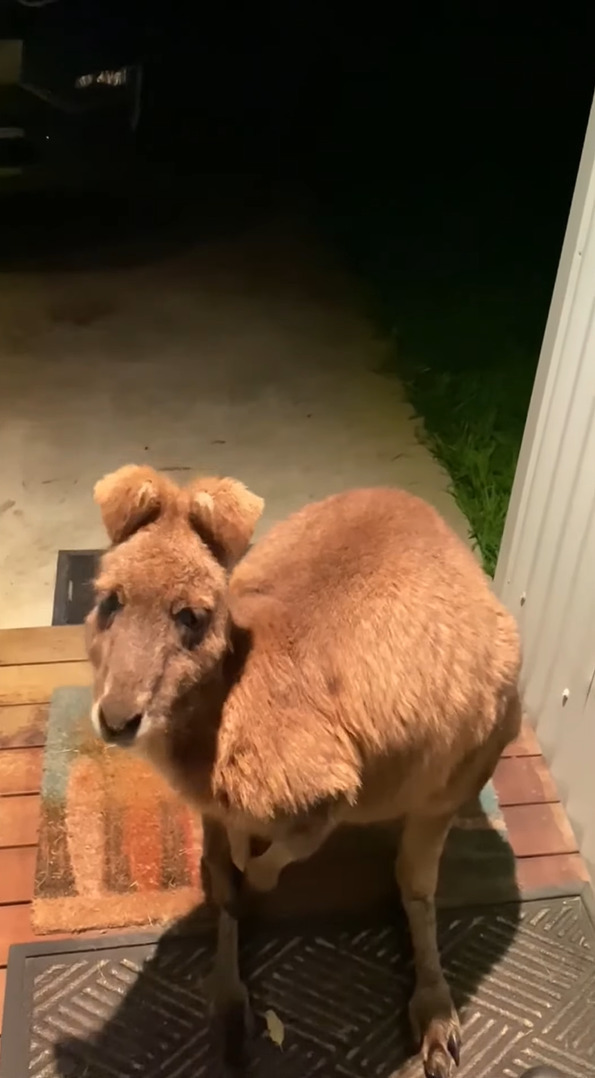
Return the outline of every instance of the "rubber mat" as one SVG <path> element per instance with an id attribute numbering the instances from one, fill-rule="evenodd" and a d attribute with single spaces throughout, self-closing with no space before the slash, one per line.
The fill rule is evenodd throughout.
<path id="1" fill-rule="evenodd" d="M 58 554 L 54 597 L 52 625 L 78 625 L 83 623 L 93 604 L 93 593 L 92 584 L 102 551 L 94 550 L 61 550 Z"/>
<path id="2" fill-rule="evenodd" d="M 135 936 L 18 947 L 11 949 L 2 1044 L 2 1078 L 199 1078 L 220 1074 L 210 1034 L 202 982 L 212 954 L 211 933 L 166 934 L 158 940 Z M 413 972 L 402 914 L 373 921 L 243 924 L 242 962 L 258 1021 L 247 1072 L 254 1078 L 334 1078 L 389 1078 L 422 1074 L 405 1019 Z M 513 1078 L 535 1063 L 553 1064 L 571 1078 L 595 1075 L 595 932 L 579 896 L 440 913 L 440 939 L 444 966 L 463 1020 L 464 1050 L 460 1073 L 463 1078 Z M 266 1032 L 265 1012 L 276 1016 L 274 1041 Z"/>

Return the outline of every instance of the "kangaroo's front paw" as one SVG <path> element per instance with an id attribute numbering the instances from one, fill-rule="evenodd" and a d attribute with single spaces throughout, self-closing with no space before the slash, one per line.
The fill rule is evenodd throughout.
<path id="1" fill-rule="evenodd" d="M 244 873 L 245 879 L 249 887 L 258 892 L 266 892 L 274 890 L 278 883 L 282 867 L 271 852 L 272 846 L 259 856 L 251 858 L 247 861 Z"/>

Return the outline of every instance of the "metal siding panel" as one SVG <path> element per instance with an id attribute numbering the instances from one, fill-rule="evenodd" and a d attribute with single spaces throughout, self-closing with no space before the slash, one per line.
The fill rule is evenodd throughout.
<path id="1" fill-rule="evenodd" d="M 576 305 L 575 332 L 568 335 L 569 348 L 581 359 L 571 387 L 560 386 L 548 422 L 549 439 L 542 448 L 541 460 L 534 479 L 533 517 L 527 517 L 515 572 L 526 598 L 522 609 L 526 647 L 526 676 L 530 678 L 539 653 L 548 642 L 543 639 L 544 629 L 559 625 L 561 612 L 574 576 L 586 525 L 595 495 L 593 473 L 585 474 L 584 463 L 590 457 L 595 460 L 593 440 L 593 404 L 595 389 L 593 302 L 589 295 L 582 297 L 580 288 L 576 296 L 589 302 Z M 595 283 L 595 242 L 592 248 L 589 270 Z M 585 312 L 588 316 L 587 327 L 583 326 Z M 591 362 L 583 362 L 590 354 Z M 564 588 L 558 585 L 562 578 Z"/>
<path id="2" fill-rule="evenodd" d="M 595 198 L 595 98 L 590 115 L 565 237 L 532 395 L 495 577 L 496 590 L 506 599 L 512 583 L 510 575 L 516 560 L 518 544 L 524 528 L 524 521 L 527 514 L 527 501 L 531 492 L 534 472 L 546 434 L 546 422 L 560 366 L 568 367 L 568 355 L 561 364 L 562 341 L 580 270 L 586 235 L 590 225 Z"/>
<path id="3" fill-rule="evenodd" d="M 525 704 L 592 875 L 595 871 L 595 332 L 595 101 L 590 116 L 582 158 L 512 497 L 496 577 L 496 589 L 519 621 L 524 645 L 523 685 Z"/>
<path id="4" fill-rule="evenodd" d="M 564 804 L 582 854 L 593 880 L 595 881 L 595 794 L 594 769 L 595 745 L 594 739 L 595 725 L 595 693 L 591 691 L 585 705 L 576 709 L 552 755 L 552 773 L 560 790 L 564 790 Z"/>

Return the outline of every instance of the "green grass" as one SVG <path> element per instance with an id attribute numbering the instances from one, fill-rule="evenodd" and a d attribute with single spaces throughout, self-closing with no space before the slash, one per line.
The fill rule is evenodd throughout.
<path id="1" fill-rule="evenodd" d="M 580 79 L 566 79 L 560 123 L 555 123 L 548 94 L 535 93 L 525 65 L 505 63 L 507 47 L 515 58 L 533 47 L 534 26 L 518 23 L 509 34 L 494 38 L 491 22 L 482 51 L 477 51 L 478 37 L 458 11 L 451 20 L 405 19 L 402 39 L 398 43 L 382 32 L 366 37 L 366 18 L 360 19 L 362 36 L 353 50 L 355 72 L 338 79 L 331 106 L 327 106 L 317 157 L 311 168 L 321 227 L 368 286 L 379 327 L 395 341 L 391 367 L 405 383 L 413 406 L 424 421 L 430 447 L 450 472 L 454 496 L 468 519 L 490 575 L 495 568 L 591 100 L 591 89 Z M 555 128 L 556 151 L 545 170 L 540 165 Z M 469 51 L 484 69 L 475 82 Z"/>
<path id="2" fill-rule="evenodd" d="M 423 239 L 412 230 L 403 237 L 403 219 L 396 210 L 376 205 L 371 213 L 338 213 L 335 206 L 323 221 L 358 273 L 371 297 L 373 318 L 394 343 L 389 367 L 403 380 L 415 412 L 423 419 L 428 446 L 450 473 L 452 493 L 469 522 L 471 535 L 480 548 L 485 569 L 490 575 L 494 573 L 535 373 L 555 269 L 556 245 L 549 259 L 528 253 L 531 264 L 520 265 L 519 250 L 507 251 L 496 238 L 492 251 L 478 270 L 473 251 L 460 251 L 446 241 L 426 264 Z"/>
<path id="3" fill-rule="evenodd" d="M 531 392 L 538 352 L 516 335 L 507 315 L 514 298 L 485 296 L 475 288 L 463 294 L 443 292 L 438 302 L 416 304 L 413 297 L 397 311 L 392 303 L 385 312 L 385 320 L 392 314 L 391 327 L 395 344 L 392 365 L 404 382 L 413 408 L 423 418 L 428 445 L 449 472 L 454 497 L 469 522 L 471 535 L 480 548 L 487 573 L 494 573 Z"/>

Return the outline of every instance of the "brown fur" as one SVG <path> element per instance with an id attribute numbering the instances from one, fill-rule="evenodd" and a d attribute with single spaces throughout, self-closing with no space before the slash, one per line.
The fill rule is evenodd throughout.
<path id="1" fill-rule="evenodd" d="M 97 606 L 88 619 L 89 652 L 95 671 L 95 722 L 100 707 L 108 728 L 117 732 L 134 716 L 144 716 L 135 742 L 207 819 L 227 830 L 233 858 L 256 887 L 273 886 L 283 864 L 313 852 L 337 824 L 403 819 L 405 826 L 397 873 L 412 932 L 419 984 L 412 1003 L 412 1020 L 421 1037 L 426 1070 L 445 1076 L 458 1052 L 459 1026 L 441 972 L 436 948 L 433 903 L 439 857 L 453 815 L 490 777 L 502 749 L 518 733 L 520 650 L 516 624 L 494 596 L 476 560 L 429 505 L 405 492 L 388 489 L 354 490 L 308 506 L 274 529 L 243 558 L 263 503 L 234 480 L 205 479 L 181 489 L 149 469 L 127 467 L 97 483 L 96 494 L 113 548 L 104 558 L 97 584 L 98 597 L 116 594 L 123 605 L 105 627 Z M 187 633 L 174 619 L 188 608 L 209 619 L 203 641 L 189 649 Z M 256 834 L 274 843 L 262 857 L 249 858 L 248 836 Z"/>

